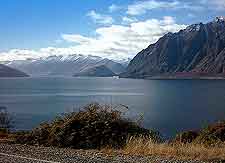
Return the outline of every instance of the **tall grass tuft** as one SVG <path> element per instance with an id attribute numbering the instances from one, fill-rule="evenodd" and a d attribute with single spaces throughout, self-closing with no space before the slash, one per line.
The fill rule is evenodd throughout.
<path id="1" fill-rule="evenodd" d="M 124 154 L 130 155 L 151 156 L 159 156 L 172 159 L 189 160 L 208 160 L 206 161 L 213 160 L 225 160 L 225 145 L 224 143 L 219 146 L 207 146 L 202 144 L 188 143 L 185 144 L 181 143 L 158 143 L 151 139 L 148 139 L 140 137 L 138 138 L 131 138 L 128 140 L 126 146 L 120 151 Z"/>

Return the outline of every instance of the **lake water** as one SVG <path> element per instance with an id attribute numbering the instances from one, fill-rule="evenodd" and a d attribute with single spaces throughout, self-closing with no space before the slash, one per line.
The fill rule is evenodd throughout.
<path id="1" fill-rule="evenodd" d="M 127 79 L 101 78 L 65 78 L 61 77 L 43 78 L 28 78 L 0 79 L 0 106 L 5 106 L 15 117 L 15 127 L 18 129 L 29 129 L 36 126 L 43 121 L 49 120 L 53 118 L 58 114 L 66 112 L 75 111 L 80 107 L 92 102 L 117 105 L 122 104 L 129 106 L 128 116 L 135 119 L 141 114 L 144 115 L 143 125 L 148 128 L 152 128 L 158 130 L 165 136 L 170 136 L 179 131 L 190 129 L 197 129 L 217 120 L 225 119 L 225 80 L 149 80 Z"/>

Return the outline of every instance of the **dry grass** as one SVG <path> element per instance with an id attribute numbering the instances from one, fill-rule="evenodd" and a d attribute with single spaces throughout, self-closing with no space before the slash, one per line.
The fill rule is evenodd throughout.
<path id="1" fill-rule="evenodd" d="M 150 140 L 145 139 L 141 138 L 131 138 L 127 141 L 127 145 L 122 149 L 119 152 L 126 155 L 130 155 L 149 156 L 159 156 L 163 158 L 175 159 L 180 160 L 201 160 L 205 161 L 214 160 L 225 160 L 225 144 L 217 146 L 211 147 L 198 144 L 190 144 L 172 143 L 174 144 L 166 143 L 156 143 Z M 114 153 L 118 152 L 111 149 L 103 149 L 103 152 L 110 153 Z"/>

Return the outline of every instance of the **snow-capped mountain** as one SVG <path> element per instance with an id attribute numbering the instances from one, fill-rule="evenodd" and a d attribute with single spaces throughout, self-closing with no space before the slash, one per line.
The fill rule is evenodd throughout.
<path id="1" fill-rule="evenodd" d="M 91 69 L 94 67 L 96 67 L 104 65 L 114 73 L 119 74 L 125 71 L 125 66 L 126 62 L 124 62 L 124 66 L 120 63 L 108 59 L 90 55 L 72 54 L 74 55 L 62 56 L 63 55 L 55 56 L 51 56 L 43 58 L 37 59 L 17 60 L 13 61 L 5 62 L 6 65 L 10 67 L 15 68 L 33 76 L 43 76 L 54 75 L 71 76 L 85 70 Z"/>

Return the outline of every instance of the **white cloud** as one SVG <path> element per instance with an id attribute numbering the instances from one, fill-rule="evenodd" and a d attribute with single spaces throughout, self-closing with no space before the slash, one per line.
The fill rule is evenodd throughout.
<path id="1" fill-rule="evenodd" d="M 62 34 L 62 38 L 65 40 L 70 41 L 68 42 L 73 42 L 81 44 L 89 43 L 89 42 L 93 40 L 87 37 L 82 36 L 77 34 Z"/>
<path id="2" fill-rule="evenodd" d="M 175 21 L 173 17 L 169 16 L 165 16 L 163 22 L 166 24 L 175 24 Z"/>
<path id="3" fill-rule="evenodd" d="M 212 10 L 217 10 L 224 11 L 225 9 L 225 0 L 203 0 L 200 2 L 204 5 L 206 5 L 206 7 Z"/>
<path id="4" fill-rule="evenodd" d="M 127 14 L 132 15 L 139 15 L 144 14 L 148 11 L 155 9 L 187 9 L 197 11 L 201 10 L 204 8 L 200 5 L 195 3 L 182 2 L 177 0 L 171 1 L 163 1 L 149 0 L 145 0 L 143 1 L 139 1 L 133 4 L 129 5 L 128 4 Z"/>
<path id="5" fill-rule="evenodd" d="M 113 4 L 110 6 L 109 6 L 108 10 L 109 8 L 109 12 L 114 12 L 121 9 L 121 7 L 117 5 Z"/>
<path id="6" fill-rule="evenodd" d="M 0 53 L 0 60 L 10 60 L 31 58 L 46 57 L 52 55 L 68 55 L 77 53 L 89 55 L 90 54 L 94 55 L 108 58 L 113 59 L 125 59 L 129 57 L 133 57 L 140 51 L 156 41 L 165 34 L 169 32 L 176 32 L 186 27 L 186 26 L 181 24 L 177 24 L 172 17 L 167 16 L 161 20 L 155 19 L 151 19 L 144 21 L 135 22 L 128 25 L 112 25 L 108 27 L 101 27 L 96 29 L 96 37 L 86 37 L 81 35 L 73 34 L 64 34 L 61 36 L 64 41 L 73 42 L 77 44 L 73 46 L 65 48 L 61 48 L 53 47 L 43 48 L 35 51 L 33 50 L 20 50 L 18 49 L 3 53 Z"/>
<path id="7" fill-rule="evenodd" d="M 156 42 L 160 37 L 169 32 L 176 32 L 186 27 L 185 25 L 180 25 L 175 23 L 175 20 L 171 17 L 163 17 L 163 20 L 153 19 L 149 19 L 149 20 L 132 23 L 128 26 L 118 25 L 113 25 L 109 27 L 103 27 L 96 29 L 97 38 L 86 38 L 86 39 L 92 40 L 86 44 L 81 44 L 74 47 L 74 50 L 79 53 L 91 54 L 104 57 L 113 58 L 113 59 L 120 58 L 133 57 L 141 50 L 145 48 L 150 44 Z M 69 39 L 65 41 L 70 41 Z M 74 40 L 72 41 L 79 42 Z"/>
<path id="8" fill-rule="evenodd" d="M 168 8 L 175 7 L 179 5 L 179 2 L 178 1 L 170 2 L 165 2 L 153 0 L 146 0 L 148 1 L 144 0 L 146 1 L 139 1 L 135 3 L 128 6 L 127 14 L 132 15 L 137 15 L 144 14 L 149 10 L 160 8 Z"/>
<path id="9" fill-rule="evenodd" d="M 59 44 L 63 42 L 63 40 L 61 39 L 56 39 L 55 42 L 55 44 Z"/>
<path id="10" fill-rule="evenodd" d="M 122 23 L 127 24 L 134 23 L 132 22 L 137 22 L 138 20 L 137 19 L 133 17 L 129 17 L 125 16 L 126 17 L 122 17 Z"/>
<path id="11" fill-rule="evenodd" d="M 215 0 L 210 2 L 214 2 L 214 4 L 215 4 L 220 8 L 221 8 L 225 9 L 225 0 Z"/>
<path id="12" fill-rule="evenodd" d="M 112 24 L 114 21 L 112 17 L 107 15 L 104 15 L 97 13 L 93 10 L 89 12 L 88 11 L 87 16 L 88 16 L 95 22 L 99 24 Z"/>
<path id="13" fill-rule="evenodd" d="M 192 18 L 196 17 L 196 15 L 192 13 L 188 13 L 187 16 L 191 18 Z"/>
<path id="14" fill-rule="evenodd" d="M 42 57 L 42 54 L 38 53 L 38 52 L 33 50 L 17 49 L 13 49 L 9 50 L 10 51 L 0 53 L 0 61 L 5 61 L 18 60 L 22 60 L 30 58 L 37 58 Z"/>

